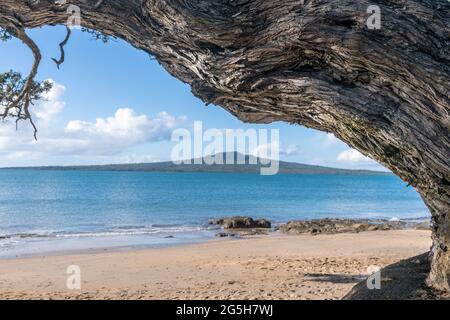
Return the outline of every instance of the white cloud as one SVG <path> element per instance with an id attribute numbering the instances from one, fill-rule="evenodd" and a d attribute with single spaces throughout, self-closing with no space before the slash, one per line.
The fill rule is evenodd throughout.
<path id="1" fill-rule="evenodd" d="M 280 150 L 280 155 L 285 156 L 290 156 L 299 155 L 300 153 L 300 148 L 299 146 L 294 144 L 290 144 L 286 145 L 282 144 Z"/>
<path id="2" fill-rule="evenodd" d="M 78 152 L 86 154 L 97 155 L 116 154 L 134 145 L 150 142 L 154 142 L 170 140 L 172 131 L 178 127 L 186 121 L 186 117 L 175 117 L 165 112 L 158 113 L 156 117 L 151 118 L 146 115 L 139 115 L 133 110 L 129 108 L 123 108 L 117 110 L 114 116 L 106 118 L 99 118 L 95 122 L 79 121 L 70 121 L 65 128 L 65 132 L 66 136 L 75 139 Z M 78 150 L 80 146 L 82 150 Z"/>
<path id="3" fill-rule="evenodd" d="M 336 145 L 340 143 L 342 143 L 342 141 L 335 137 L 335 135 L 331 133 L 327 133 L 323 141 L 323 145 L 326 146 L 332 146 Z"/>
<path id="4" fill-rule="evenodd" d="M 166 112 L 159 113 L 155 118 L 151 118 L 146 115 L 137 115 L 131 108 L 122 108 L 117 110 L 114 116 L 105 119 L 101 118 L 97 119 L 95 123 L 83 121 L 70 121 L 67 125 L 65 131 L 68 133 L 76 133 L 87 136 L 105 136 L 117 138 L 126 138 L 134 141 L 147 140 L 164 140 L 170 138 L 171 131 L 177 127 L 187 119 L 184 117 L 177 118 L 170 115 Z"/>
<path id="5" fill-rule="evenodd" d="M 154 118 L 143 114 L 137 114 L 132 108 L 122 108 L 117 110 L 112 117 L 100 118 L 93 122 L 77 120 L 71 121 L 63 128 L 56 125 L 55 120 L 65 107 L 65 102 L 61 99 L 66 89 L 63 85 L 53 82 L 52 89 L 44 95 L 44 100 L 37 103 L 32 112 L 38 127 L 38 141 L 34 140 L 31 126 L 25 121 L 19 123 L 19 130 L 15 131 L 15 121 L 5 121 L 0 124 L 0 166 L 21 165 L 32 165 L 35 159 L 45 160 L 55 156 L 94 156 L 98 158 L 105 157 L 109 159 L 120 158 L 125 162 L 154 161 L 150 156 L 127 156 L 129 148 L 147 143 L 170 140 L 172 131 L 187 121 L 187 117 L 175 117 L 166 112 L 160 112 Z"/>
<path id="6" fill-rule="evenodd" d="M 365 156 L 358 151 L 354 149 L 348 149 L 338 154 L 337 159 L 339 162 L 348 163 L 367 163 L 374 162 L 373 160 Z"/>
<path id="7" fill-rule="evenodd" d="M 26 158 L 31 159 L 29 158 L 34 158 L 34 154 L 32 152 L 28 151 L 15 151 L 7 154 L 6 156 L 8 160 L 18 160 Z"/>
<path id="8" fill-rule="evenodd" d="M 32 141 L 29 143 L 29 147 L 34 149 L 34 150 L 52 155 L 77 155 L 86 153 L 86 150 L 91 146 L 89 141 L 86 140 L 67 137 L 63 135 L 59 137 L 47 137 L 39 138 L 38 141 Z"/>
<path id="9" fill-rule="evenodd" d="M 288 145 L 281 144 L 277 141 L 275 141 L 270 143 L 266 144 L 259 145 L 253 150 L 249 153 L 255 157 L 268 158 L 274 158 L 276 155 L 273 153 L 279 152 L 279 156 L 292 156 L 300 154 L 300 149 L 298 145 L 292 144 L 286 144 Z"/>
<path id="10" fill-rule="evenodd" d="M 118 163 L 131 163 L 129 164 L 136 163 L 147 163 L 156 162 L 160 161 L 159 158 L 155 157 L 151 155 L 144 155 L 132 154 L 128 154 L 118 159 Z"/>
<path id="11" fill-rule="evenodd" d="M 53 85 L 50 91 L 43 95 L 43 100 L 37 103 L 33 110 L 33 114 L 38 120 L 40 126 L 44 125 L 48 125 L 59 113 L 61 113 L 65 106 L 65 102 L 61 99 L 66 89 L 63 85 L 57 83 L 50 79 L 49 80 Z"/>

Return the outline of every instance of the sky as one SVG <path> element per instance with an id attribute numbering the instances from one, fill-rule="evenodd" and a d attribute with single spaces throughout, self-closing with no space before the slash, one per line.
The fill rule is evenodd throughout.
<path id="1" fill-rule="evenodd" d="M 189 86 L 171 76 L 154 60 L 147 53 L 138 50 L 120 40 L 113 40 L 106 43 L 93 39 L 90 34 L 75 29 L 65 49 L 67 56 L 59 71 L 51 58 L 59 58 L 59 43 L 65 38 L 65 27 L 59 26 L 29 30 L 28 33 L 40 47 L 43 57 L 36 80 L 51 80 L 54 87 L 45 95 L 45 99 L 34 106 L 32 113 L 38 128 L 38 140 L 34 141 L 30 125 L 26 122 L 20 122 L 17 132 L 12 122 L 0 122 L 0 167 L 48 165 L 73 165 L 154 162 L 170 160 L 171 152 L 176 142 L 171 141 L 171 134 L 175 129 L 182 128 L 192 131 L 194 121 L 202 121 L 204 129 L 279 129 L 280 139 L 280 160 L 343 168 L 385 170 L 382 166 L 341 142 L 332 135 L 303 127 L 279 122 L 267 125 L 244 124 L 219 106 L 207 105 L 192 95 Z M 15 70 L 27 75 L 33 61 L 30 50 L 17 39 L 0 43 L 0 72 Z"/>

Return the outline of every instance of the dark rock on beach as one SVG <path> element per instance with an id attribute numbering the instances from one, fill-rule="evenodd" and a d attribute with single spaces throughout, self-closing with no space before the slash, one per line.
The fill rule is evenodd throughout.
<path id="1" fill-rule="evenodd" d="M 319 219 L 321 220 L 297 221 L 291 221 L 278 227 L 277 230 L 289 234 L 325 234 L 348 233 L 356 233 L 366 231 L 391 230 L 403 229 L 406 223 L 399 221 L 373 221 L 345 219 Z"/>
<path id="2" fill-rule="evenodd" d="M 215 234 L 215 237 L 223 238 L 228 237 L 234 237 L 238 236 L 234 233 L 222 232 L 218 232 L 220 233 Z"/>
<path id="3" fill-rule="evenodd" d="M 265 219 L 261 219 L 255 220 L 251 217 L 239 216 L 234 217 L 228 217 L 210 221 L 209 224 L 214 225 L 220 225 L 227 229 L 247 229 L 260 228 L 267 229 L 271 228 L 271 222 Z"/>
<path id="4" fill-rule="evenodd" d="M 238 238 L 263 235 L 268 235 L 268 229 L 259 228 L 255 228 L 253 229 L 227 229 L 229 230 L 233 230 L 233 232 L 226 232 L 228 231 L 223 232 L 219 232 L 215 234 L 215 237 L 222 238 L 229 237 L 234 238 Z"/>

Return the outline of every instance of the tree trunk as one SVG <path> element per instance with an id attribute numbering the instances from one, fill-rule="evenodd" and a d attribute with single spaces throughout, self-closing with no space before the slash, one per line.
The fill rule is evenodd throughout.
<path id="1" fill-rule="evenodd" d="M 192 87 L 192 92 L 203 101 L 221 106 L 245 122 L 262 123 L 285 121 L 332 133 L 356 149 L 381 163 L 418 190 L 433 215 L 432 271 L 428 282 L 436 288 L 450 290 L 450 129 L 450 2 L 445 0 L 172 0 L 73 0 L 69 3 L 81 7 L 82 26 L 124 39 L 131 44 L 154 55 L 167 71 Z M 0 26 L 33 28 L 50 24 L 66 23 L 68 4 L 59 5 L 53 0 L 0 0 Z M 371 31 L 366 24 L 370 14 L 366 11 L 371 4 L 381 8 L 381 29 Z"/>

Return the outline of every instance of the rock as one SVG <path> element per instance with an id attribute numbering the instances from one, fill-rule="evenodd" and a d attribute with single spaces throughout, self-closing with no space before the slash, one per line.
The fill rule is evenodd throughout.
<path id="1" fill-rule="evenodd" d="M 392 221 L 394 222 L 385 221 L 351 220 L 353 219 L 327 219 L 311 220 L 291 221 L 278 227 L 277 230 L 289 234 L 311 234 L 315 235 L 320 234 L 353 233 L 368 231 L 387 230 L 399 229 L 403 228 L 405 224 L 400 221 Z"/>
<path id="2" fill-rule="evenodd" d="M 220 232 L 216 234 L 215 233 L 215 237 L 221 237 L 219 238 L 228 237 L 236 237 L 236 234 L 232 233 L 224 232 Z"/>
<path id="3" fill-rule="evenodd" d="M 227 229 L 243 229 L 260 228 L 264 228 L 266 229 L 271 228 L 271 222 L 265 219 L 261 219 L 255 220 L 250 217 L 240 216 L 234 217 L 229 217 L 210 221 L 209 224 L 214 225 L 220 225 Z"/>
<path id="4" fill-rule="evenodd" d="M 431 230 L 430 226 L 430 222 L 429 221 L 425 221 L 423 222 L 414 224 L 412 227 L 413 229 L 418 230 Z"/>

